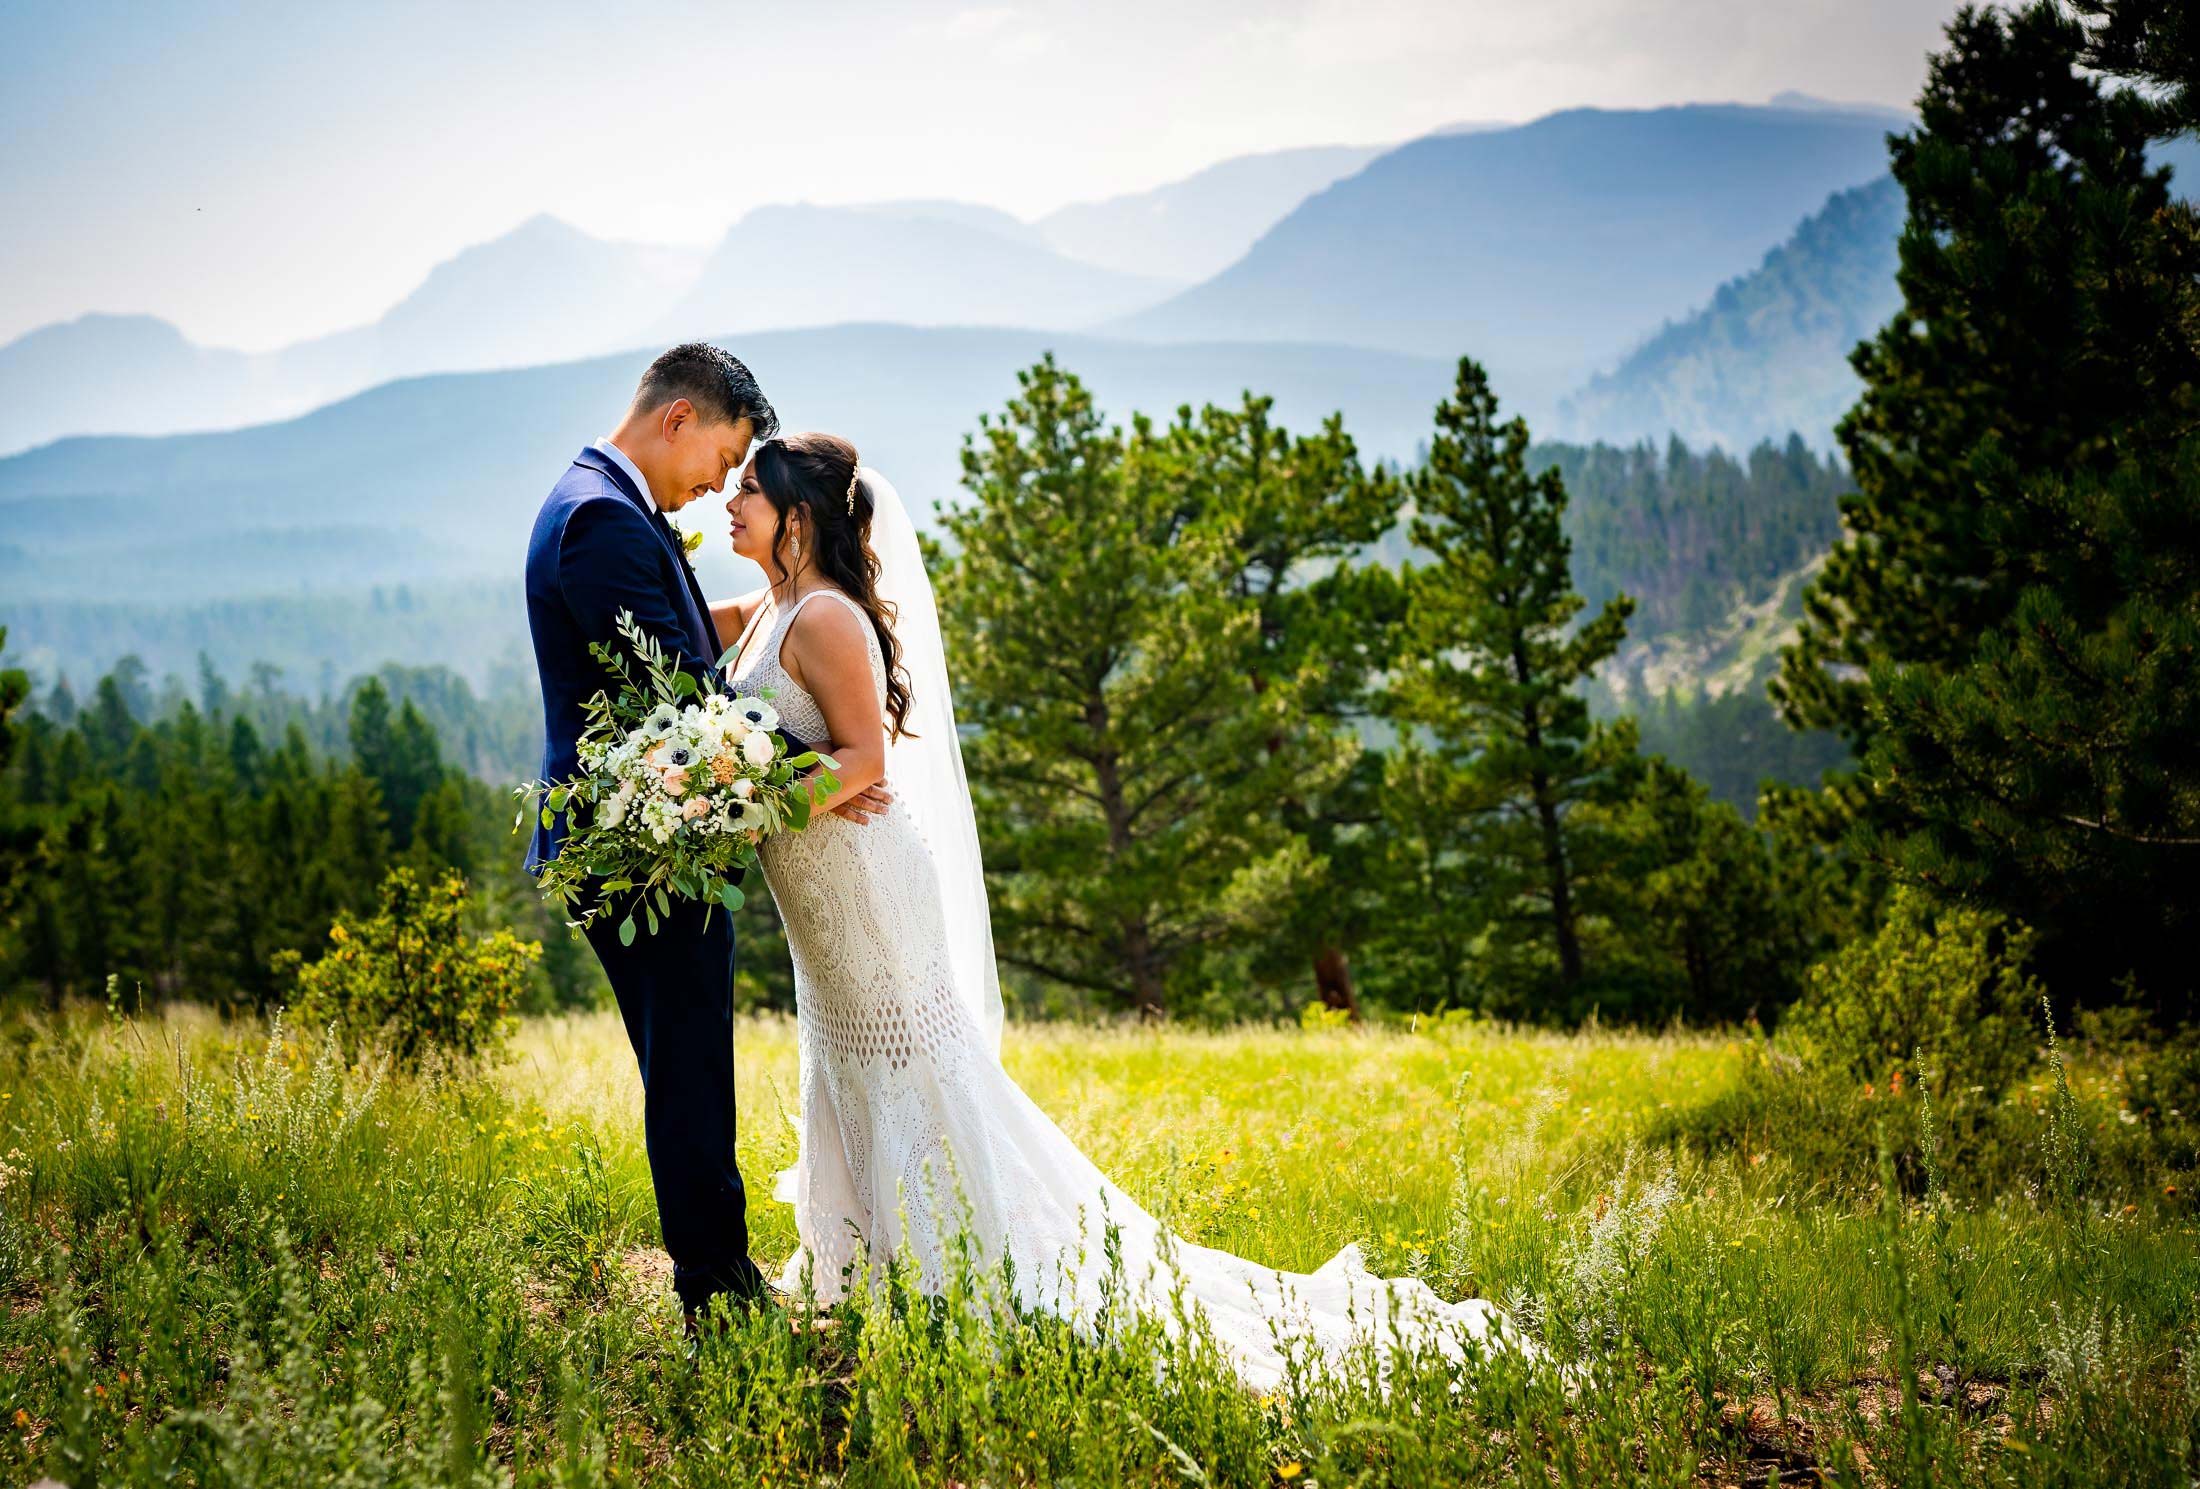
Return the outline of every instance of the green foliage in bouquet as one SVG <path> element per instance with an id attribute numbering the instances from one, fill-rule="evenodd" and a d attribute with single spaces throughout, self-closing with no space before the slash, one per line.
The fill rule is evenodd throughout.
<path id="1" fill-rule="evenodd" d="M 378 910 L 370 917 L 340 916 L 329 930 L 329 950 L 310 964 L 294 949 L 277 954 L 276 971 L 296 986 L 290 1007 L 301 1025 L 331 1027 L 354 1054 L 371 1041 L 382 1040 L 402 1066 L 417 1067 L 430 1053 L 469 1058 L 496 1052 L 517 1022 L 513 1015 L 543 948 L 501 930 L 479 938 L 466 933 L 467 887 L 455 873 L 432 885 L 402 866 L 384 878 Z"/>
<path id="2" fill-rule="evenodd" d="M 669 659 L 660 643 L 623 611 L 617 625 L 624 644 L 592 643 L 591 652 L 619 685 L 590 698 L 577 750 L 583 773 L 565 781 L 529 782 L 517 791 L 548 828 L 563 814 L 569 832 L 557 857 L 544 866 L 538 882 L 544 894 L 561 902 L 577 927 L 610 910 L 620 914 L 620 941 L 630 945 L 643 925 L 654 935 L 676 896 L 735 911 L 745 902 L 738 882 L 755 861 L 756 845 L 765 835 L 807 827 L 814 802 L 837 790 L 836 761 L 813 750 L 790 752 L 776 733 L 778 718 L 765 696 L 736 697 Z M 528 822 L 524 808 L 514 827 Z"/>

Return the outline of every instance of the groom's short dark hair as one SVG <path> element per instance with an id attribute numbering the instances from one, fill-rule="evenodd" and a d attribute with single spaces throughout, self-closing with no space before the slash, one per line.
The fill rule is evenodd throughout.
<path id="1" fill-rule="evenodd" d="M 635 399 L 635 407 L 650 410 L 678 398 L 686 398 L 707 422 L 733 423 L 745 418 L 752 422 L 755 440 L 769 439 L 778 430 L 778 418 L 750 370 L 738 359 L 721 348 L 699 341 L 674 346 L 657 357 L 643 375 Z"/>

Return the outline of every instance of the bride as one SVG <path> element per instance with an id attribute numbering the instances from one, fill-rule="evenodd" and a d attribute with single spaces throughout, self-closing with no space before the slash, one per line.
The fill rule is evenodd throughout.
<path id="1" fill-rule="evenodd" d="M 729 671 L 742 692 L 770 691 L 783 730 L 834 755 L 839 785 L 803 831 L 768 838 L 759 854 L 790 945 L 798 1002 L 799 1154 L 775 1192 L 794 1208 L 799 1244 L 781 1279 L 792 1290 L 807 1269 L 821 1301 L 843 1296 L 851 1267 L 905 1257 L 928 1292 L 945 1285 L 955 1227 L 966 1224 L 981 1262 L 1011 1261 L 1019 1303 L 1085 1320 L 1101 1309 L 1111 1238 L 1135 1301 L 1163 1317 L 1179 1287 L 1248 1384 L 1267 1389 L 1285 1372 L 1277 1330 L 1326 1358 L 1377 1329 L 1462 1355 L 1465 1339 L 1503 1332 L 1504 1320 L 1486 1301 L 1445 1302 L 1419 1280 L 1374 1278 L 1351 1245 L 1313 1274 L 1288 1274 L 1178 1239 L 1099 1171 L 1010 1078 L 999 1059 L 1002 1009 L 973 813 L 956 732 L 938 618 L 915 529 L 895 490 L 843 439 L 813 432 L 761 443 L 728 502 L 734 551 L 764 568 L 769 587 L 712 609 L 721 635 L 739 633 Z M 857 823 L 829 809 L 884 778 L 894 797 L 882 815 Z"/>

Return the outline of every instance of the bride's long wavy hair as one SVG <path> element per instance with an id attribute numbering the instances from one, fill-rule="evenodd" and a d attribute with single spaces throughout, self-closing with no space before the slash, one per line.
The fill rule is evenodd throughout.
<path id="1" fill-rule="evenodd" d="M 785 557 L 788 513 L 798 506 L 805 511 L 810 536 L 806 555 L 819 573 L 855 600 L 869 618 L 884 655 L 890 739 L 909 734 L 904 725 L 912 702 L 908 677 L 894 630 L 895 608 L 876 594 L 879 561 L 868 540 L 875 506 L 869 486 L 857 477 L 858 453 L 850 441 L 828 434 L 810 432 L 770 438 L 755 447 L 752 472 L 777 518 L 769 559 L 776 583 L 793 577 Z"/>

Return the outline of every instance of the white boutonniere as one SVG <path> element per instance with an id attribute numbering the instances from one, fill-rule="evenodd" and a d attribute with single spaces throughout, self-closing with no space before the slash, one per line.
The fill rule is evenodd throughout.
<path id="1" fill-rule="evenodd" d="M 674 522 L 673 527 L 679 540 L 683 553 L 691 558 L 700 550 L 705 540 L 704 534 L 699 530 L 688 530 Z"/>

